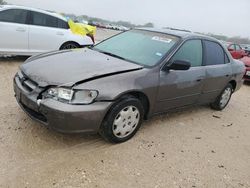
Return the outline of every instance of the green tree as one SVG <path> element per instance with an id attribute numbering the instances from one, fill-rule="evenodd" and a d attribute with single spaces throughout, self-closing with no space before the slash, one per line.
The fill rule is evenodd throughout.
<path id="1" fill-rule="evenodd" d="M 3 5 L 8 3 L 3 0 L 0 0 L 0 5 Z"/>

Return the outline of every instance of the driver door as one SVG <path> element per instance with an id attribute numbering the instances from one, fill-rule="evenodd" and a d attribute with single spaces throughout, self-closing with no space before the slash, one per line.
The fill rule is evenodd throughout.
<path id="1" fill-rule="evenodd" d="M 201 40 L 196 39 L 194 40 L 189 40 L 184 43 L 173 57 L 171 58 L 170 63 L 174 62 L 176 60 L 180 60 L 189 61 L 191 64 L 191 69 L 183 71 L 177 70 L 160 71 L 160 80 L 159 91 L 157 96 L 156 113 L 167 111 L 167 110 L 181 107 L 194 104 L 197 102 L 202 92 L 202 88 L 206 74 L 205 66 L 202 66 L 203 62 L 203 55 L 202 44 Z"/>

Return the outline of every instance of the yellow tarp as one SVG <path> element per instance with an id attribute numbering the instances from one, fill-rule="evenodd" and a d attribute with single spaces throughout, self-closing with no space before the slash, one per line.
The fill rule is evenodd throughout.
<path id="1" fill-rule="evenodd" d="M 94 36 L 96 32 L 96 27 L 85 24 L 80 23 L 76 23 L 71 20 L 69 20 L 68 23 L 70 28 L 72 32 L 72 33 L 84 36 L 87 35 L 89 35 Z"/>

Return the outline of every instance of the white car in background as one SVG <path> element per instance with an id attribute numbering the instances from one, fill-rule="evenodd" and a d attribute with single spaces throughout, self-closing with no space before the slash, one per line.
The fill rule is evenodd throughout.
<path id="1" fill-rule="evenodd" d="M 83 47 L 93 45 L 93 43 L 90 37 L 73 34 L 70 29 L 66 18 L 58 14 L 38 9 L 24 7 L 22 6 L 4 5 L 6 6 L 0 6 L 0 55 L 23 55 L 28 56 L 46 52 L 50 51 Z"/>

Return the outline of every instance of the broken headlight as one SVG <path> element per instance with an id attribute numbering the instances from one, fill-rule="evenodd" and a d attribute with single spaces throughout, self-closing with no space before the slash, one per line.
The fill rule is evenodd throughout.
<path id="1" fill-rule="evenodd" d="M 47 90 L 44 95 L 44 98 L 52 98 L 52 99 L 67 103 L 72 104 L 89 104 L 93 102 L 97 97 L 98 95 L 98 91 L 92 90 L 76 90 L 65 88 L 59 87 L 55 87 Z"/>

